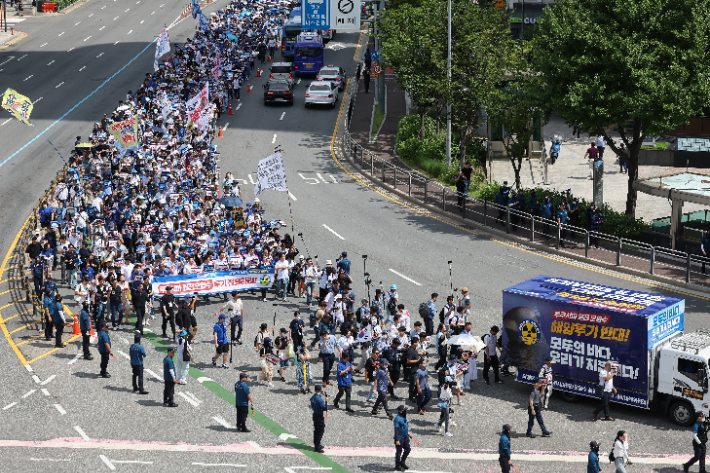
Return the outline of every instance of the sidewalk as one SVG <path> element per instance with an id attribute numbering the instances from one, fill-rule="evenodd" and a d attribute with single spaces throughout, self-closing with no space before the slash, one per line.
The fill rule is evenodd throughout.
<path id="1" fill-rule="evenodd" d="M 25 38 L 27 35 L 26 33 L 15 30 L 13 35 L 10 27 L 15 25 L 8 25 L 8 30 L 6 34 L 4 31 L 4 27 L 0 33 L 0 50 L 6 49 L 8 47 Z"/>

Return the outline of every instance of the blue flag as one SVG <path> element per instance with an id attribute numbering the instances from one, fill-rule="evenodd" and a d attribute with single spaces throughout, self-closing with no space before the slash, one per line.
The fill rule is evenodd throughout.
<path id="1" fill-rule="evenodd" d="M 201 10 L 197 0 L 192 0 L 192 14 L 193 18 L 197 18 L 197 16 L 201 14 Z"/>
<path id="2" fill-rule="evenodd" d="M 200 29 L 209 29 L 209 20 L 204 14 L 200 14 Z"/>

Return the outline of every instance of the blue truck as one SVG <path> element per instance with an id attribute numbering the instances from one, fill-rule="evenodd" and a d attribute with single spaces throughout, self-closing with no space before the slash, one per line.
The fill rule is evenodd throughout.
<path id="1" fill-rule="evenodd" d="M 565 401 L 574 402 L 582 396 L 595 397 L 600 371 L 608 360 L 618 370 L 613 383 L 617 391 L 610 401 L 666 413 L 675 424 L 687 426 L 695 421 L 694 413 L 699 410 L 707 412 L 710 405 L 708 390 L 708 360 L 710 356 L 710 331 L 706 330 L 684 333 L 685 300 L 658 294 L 646 293 L 556 277 L 542 275 L 503 290 L 503 313 L 501 327 L 501 364 L 517 368 L 517 381 L 532 384 L 548 356 L 553 358 L 553 388 Z"/>

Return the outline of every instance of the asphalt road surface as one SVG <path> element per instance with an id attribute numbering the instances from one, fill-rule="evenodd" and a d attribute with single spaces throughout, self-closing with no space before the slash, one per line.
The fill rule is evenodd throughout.
<path id="1" fill-rule="evenodd" d="M 199 305 L 196 356 L 187 385 L 176 387 L 176 409 L 162 407 L 162 340 L 150 333 L 145 340 L 147 397 L 132 394 L 130 366 L 126 356 L 133 337 L 129 330 L 110 333 L 117 359 L 109 362 L 110 379 L 97 378 L 99 362 L 80 359 L 78 339 L 62 350 L 52 351 L 53 343 L 43 341 L 34 327 L 20 328 L 11 336 L 30 365 L 25 367 L 5 340 L 0 341 L 0 420 L 1 471 L 125 471 L 226 470 L 255 472 L 388 471 L 394 467 L 392 425 L 384 416 L 370 417 L 363 377 L 355 377 L 353 414 L 331 409 L 326 425 L 325 457 L 294 448 L 292 436 L 312 443 L 312 425 L 308 397 L 297 392 L 293 367 L 286 371 L 287 383 L 276 381 L 272 390 L 255 383 L 259 364 L 251 346 L 260 322 L 276 320 L 276 329 L 287 326 L 295 309 L 305 310 L 305 298 L 263 302 L 246 292 L 244 345 L 235 347 L 231 369 L 212 368 L 213 348 L 211 330 L 219 304 Z M 357 298 L 368 295 L 363 280 L 363 256 L 376 287 L 398 284 L 400 296 L 415 320 L 417 307 L 435 291 L 444 296 L 450 292 L 448 260 L 452 260 L 453 286 L 468 286 L 474 297 L 474 333 L 482 333 L 501 319 L 501 290 L 531 277 L 545 274 L 686 298 L 686 329 L 705 327 L 708 297 L 554 258 L 424 214 L 364 185 L 334 162 L 330 147 L 340 108 L 304 108 L 305 80 L 296 85 L 294 106 L 264 106 L 261 86 L 269 75 L 249 80 L 254 90 L 233 103 L 234 115 L 221 117 L 225 137 L 215 141 L 221 154 L 222 175 L 231 170 L 239 181 L 246 201 L 252 201 L 257 162 L 280 146 L 283 152 L 296 234 L 303 232 L 305 244 L 297 237 L 298 248 L 323 263 L 348 250 Z M 37 100 L 32 119 L 42 131 L 83 100 L 87 99 L 47 131 L 48 137 L 67 155 L 76 135 L 87 136 L 91 127 L 152 69 L 153 49 L 149 45 L 164 24 L 173 22 L 185 5 L 157 1 L 125 2 L 92 0 L 71 14 L 58 18 L 26 21 L 22 24 L 29 37 L 0 54 L 0 62 L 16 56 L 2 67 L 2 82 Z M 620 428 L 630 432 L 631 454 L 640 458 L 629 472 L 675 472 L 690 455 L 690 431 L 676 427 L 660 414 L 613 405 L 614 423 L 591 423 L 592 399 L 569 405 L 555 395 L 543 417 L 553 437 L 526 439 L 528 386 L 509 381 L 488 388 L 479 379 L 457 407 L 452 439 L 435 434 L 436 407 L 422 416 L 410 414 L 411 433 L 420 444 L 408 462 L 412 470 L 432 472 L 496 472 L 498 433 L 505 422 L 513 425 L 513 460 L 521 473 L 585 471 L 589 440 L 602 441 L 604 452 Z M 23 222 L 63 162 L 45 141 L 31 128 L 14 121 L 1 125 L 0 186 L 0 248 L 3 259 Z M 228 401 L 239 371 L 248 371 L 257 413 L 247 421 L 252 433 L 236 433 L 234 408 Z M 343 66 L 352 77 L 358 33 L 338 33 L 327 49 L 325 62 Z M 261 198 L 269 217 L 291 222 L 286 194 L 267 190 Z M 170 29 L 171 40 L 182 42 L 194 29 L 191 19 Z M 0 293 L 0 307 L 15 302 Z M 21 303 L 1 312 L 27 310 Z M 120 70 L 118 74 L 90 97 L 91 92 Z M 315 379 L 320 379 L 321 367 L 314 364 Z M 396 389 L 400 396 L 406 392 L 401 382 Z"/>

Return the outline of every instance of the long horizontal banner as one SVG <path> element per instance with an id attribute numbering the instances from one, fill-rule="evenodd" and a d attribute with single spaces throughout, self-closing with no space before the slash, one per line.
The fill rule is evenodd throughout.
<path id="1" fill-rule="evenodd" d="M 152 284 L 154 297 L 162 297 L 166 292 L 166 287 L 172 287 L 172 293 L 177 297 L 195 294 L 203 295 L 227 292 L 270 288 L 274 280 L 274 269 L 268 269 L 213 271 L 195 274 L 160 277 L 154 278 Z"/>

